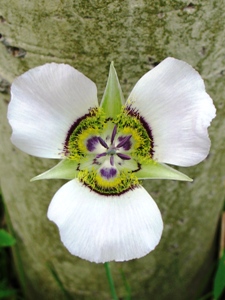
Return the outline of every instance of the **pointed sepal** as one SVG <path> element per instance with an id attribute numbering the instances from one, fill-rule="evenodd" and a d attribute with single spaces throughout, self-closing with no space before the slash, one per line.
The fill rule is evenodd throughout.
<path id="1" fill-rule="evenodd" d="M 135 173 L 139 180 L 140 179 L 167 179 L 171 180 L 188 181 L 190 182 L 193 181 L 191 178 L 184 174 L 170 167 L 169 166 L 152 160 L 151 162 L 145 163 L 141 165 L 141 169 Z"/>
<path id="2" fill-rule="evenodd" d="M 112 62 L 110 66 L 109 74 L 107 83 L 103 97 L 101 102 L 101 106 L 106 114 L 107 117 L 115 118 L 121 111 L 121 108 L 125 103 L 123 95 L 121 88 L 113 62 Z"/>
<path id="3" fill-rule="evenodd" d="M 78 164 L 75 161 L 71 160 L 65 159 L 61 161 L 57 165 L 45 172 L 31 179 L 31 181 L 41 180 L 46 179 L 69 179 L 67 180 L 73 179 L 75 178 L 78 172 L 77 169 Z"/>

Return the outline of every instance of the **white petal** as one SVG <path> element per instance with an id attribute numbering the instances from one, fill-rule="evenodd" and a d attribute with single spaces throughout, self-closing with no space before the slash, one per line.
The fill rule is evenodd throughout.
<path id="1" fill-rule="evenodd" d="M 163 225 L 160 212 L 156 204 L 144 188 L 140 187 L 119 196 L 103 196 L 94 192 L 75 179 L 64 185 L 55 195 L 49 206 L 48 214 L 48 218 L 57 224 L 59 228 L 61 239 L 64 244 L 71 253 L 84 259 L 98 263 L 110 261 L 123 261 L 141 257 L 147 254 L 154 249 L 159 242 L 162 233 Z"/>
<path id="2" fill-rule="evenodd" d="M 141 115 L 149 125 L 152 132 L 154 143 L 154 159 L 160 162 L 168 163 L 181 166 L 188 166 L 196 164 L 203 160 L 207 155 L 209 151 L 210 145 L 207 129 L 211 121 L 215 116 L 215 108 L 210 97 L 205 91 L 204 83 L 199 74 L 191 66 L 184 62 L 171 58 L 167 58 L 155 68 L 144 75 L 136 84 L 127 102 L 132 103 L 132 107 L 138 109 Z"/>
<path id="3" fill-rule="evenodd" d="M 97 99 L 97 92 L 95 84 L 89 79 L 69 65 L 62 64 L 50 63 L 30 70 L 16 79 L 12 85 L 11 93 L 12 97 L 8 111 L 8 118 L 13 130 L 12 137 L 12 142 L 20 149 L 29 154 L 41 157 L 59 158 L 69 129 L 76 120 L 88 113 L 89 108 L 98 106 Z"/>

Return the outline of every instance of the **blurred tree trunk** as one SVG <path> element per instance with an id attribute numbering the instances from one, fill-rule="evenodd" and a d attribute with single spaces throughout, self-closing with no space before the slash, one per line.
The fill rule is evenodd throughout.
<path id="1" fill-rule="evenodd" d="M 207 90 L 215 101 L 218 111 L 210 131 L 212 147 L 209 157 L 198 166 L 181 170 L 194 179 L 194 183 L 187 183 L 167 181 L 147 181 L 144 185 L 156 201 L 162 212 L 165 226 L 162 241 L 155 251 L 141 259 L 122 263 L 112 263 L 113 274 L 118 294 L 122 299 L 126 294 L 121 274 L 122 269 L 131 287 L 132 299 L 177 300 L 196 299 L 206 287 L 210 277 L 216 253 L 216 235 L 221 208 L 224 200 L 224 143 L 225 121 L 224 114 L 225 76 L 225 33 L 224 24 L 225 14 L 224 1 L 193 0 L 192 2 L 183 0 L 148 1 L 144 0 L 94 0 L 90 1 L 62 0 L 1 0 L 0 13 L 0 31 L 1 35 L 0 52 L 0 123 L 1 187 L 8 213 L 8 220 L 11 224 L 17 240 L 14 256 L 20 278 L 24 285 L 28 299 L 67 299 L 65 289 L 73 299 L 111 299 L 103 265 L 90 263 L 70 255 L 60 242 L 56 226 L 47 220 L 46 214 L 50 199 L 64 182 L 55 180 L 30 183 L 29 179 L 56 164 L 51 160 L 34 158 L 19 151 L 10 142 L 10 129 L 6 118 L 7 104 L 9 100 L 9 86 L 13 79 L 30 68 L 52 61 L 67 63 L 75 67 L 97 83 L 100 99 L 105 87 L 109 64 L 113 60 L 126 96 L 137 80 L 147 71 L 167 56 L 172 56 L 186 61 L 198 70 L 205 79 Z M 65 288 L 60 288 L 59 279 Z"/>

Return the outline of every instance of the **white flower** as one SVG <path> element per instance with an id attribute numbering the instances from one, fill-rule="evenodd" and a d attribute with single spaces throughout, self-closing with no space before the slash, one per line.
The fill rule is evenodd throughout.
<path id="1" fill-rule="evenodd" d="M 163 62 L 143 76 L 136 84 L 126 102 L 124 102 L 118 79 L 112 63 L 107 85 L 100 107 L 97 100 L 97 89 L 93 82 L 69 65 L 52 63 L 32 69 L 16 79 L 12 86 L 12 98 L 9 105 L 8 118 L 13 130 L 12 141 L 17 147 L 29 154 L 41 157 L 62 159 L 58 165 L 33 179 L 63 178 L 71 180 L 54 195 L 49 207 L 48 214 L 49 219 L 55 222 L 59 228 L 61 240 L 71 253 L 85 259 L 96 262 L 121 261 L 142 257 L 155 248 L 161 237 L 163 226 L 161 215 L 156 203 L 139 183 L 138 179 L 157 178 L 192 181 L 189 177 L 169 167 L 165 163 L 181 166 L 192 166 L 203 160 L 209 152 L 210 144 L 207 129 L 215 115 L 215 109 L 211 99 L 205 90 L 203 81 L 197 72 L 185 62 L 168 57 Z"/>

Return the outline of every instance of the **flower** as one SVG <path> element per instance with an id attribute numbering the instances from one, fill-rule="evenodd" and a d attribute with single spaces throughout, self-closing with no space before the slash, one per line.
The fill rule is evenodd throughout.
<path id="1" fill-rule="evenodd" d="M 97 90 L 95 84 L 89 79 L 69 65 L 50 63 L 30 70 L 16 79 L 12 85 L 12 96 L 8 111 L 8 118 L 13 130 L 12 143 L 28 154 L 41 157 L 61 159 L 60 163 L 51 169 L 33 179 L 63 178 L 71 180 L 60 188 L 51 201 L 48 211 L 48 218 L 57 224 L 62 242 L 72 254 L 93 262 L 122 261 L 142 257 L 154 249 L 159 242 L 163 228 L 163 224 L 160 212 L 155 202 L 139 182 L 140 179 L 156 178 L 192 181 L 189 177 L 169 167 L 165 163 L 181 166 L 192 166 L 202 161 L 208 155 L 210 144 L 207 129 L 215 115 L 215 109 L 211 99 L 205 91 L 204 83 L 199 74 L 185 62 L 172 58 L 167 58 L 155 68 L 144 75 L 136 84 L 125 103 L 114 66 L 111 64 L 107 85 L 100 107 L 97 100 Z"/>

